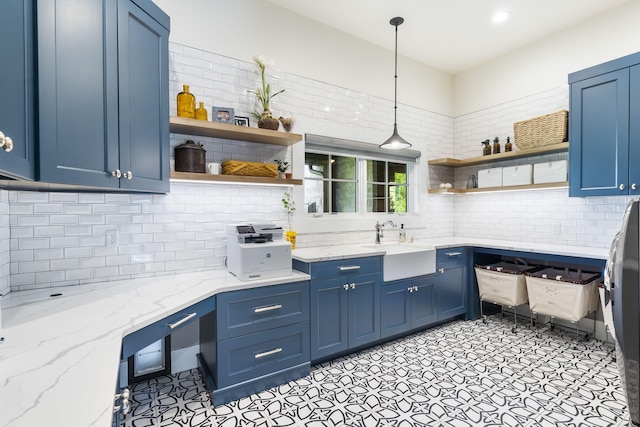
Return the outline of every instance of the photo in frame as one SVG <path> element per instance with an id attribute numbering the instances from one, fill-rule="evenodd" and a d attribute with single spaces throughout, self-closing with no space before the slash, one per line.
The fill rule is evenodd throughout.
<path id="1" fill-rule="evenodd" d="M 250 127 L 250 122 L 249 117 L 243 116 L 235 116 L 235 124 L 237 125 L 246 127 Z"/>
<path id="2" fill-rule="evenodd" d="M 234 124 L 235 122 L 234 109 L 226 107 L 212 107 L 212 121 L 216 122 Z"/>

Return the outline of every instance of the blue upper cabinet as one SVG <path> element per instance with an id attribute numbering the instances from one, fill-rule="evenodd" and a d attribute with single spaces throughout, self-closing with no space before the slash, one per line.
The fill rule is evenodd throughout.
<path id="1" fill-rule="evenodd" d="M 12 141 L 0 148 L 0 175 L 30 179 L 35 178 L 34 145 L 34 82 L 35 74 L 34 65 L 33 32 L 32 21 L 33 11 L 31 2 L 20 0 L 2 0 L 0 4 L 0 58 L 2 58 L 2 70 L 0 74 L 0 132 Z"/>
<path id="2" fill-rule="evenodd" d="M 168 17 L 149 0 L 53 0 L 37 3 L 39 150 L 39 180 L 47 182 L 136 191 L 167 192 L 169 188 L 168 73 Z"/>
<path id="3" fill-rule="evenodd" d="M 569 176 L 570 196 L 598 196 L 640 194 L 640 134 L 638 122 L 640 118 L 640 72 L 638 66 L 640 59 L 639 53 L 574 73 L 569 75 L 570 91 L 570 144 L 569 151 L 570 171 Z"/>

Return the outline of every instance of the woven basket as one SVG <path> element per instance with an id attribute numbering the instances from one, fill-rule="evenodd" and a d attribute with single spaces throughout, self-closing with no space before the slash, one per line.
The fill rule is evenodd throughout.
<path id="1" fill-rule="evenodd" d="M 278 166 L 275 164 L 268 164 L 256 162 L 229 160 L 222 162 L 222 173 L 229 175 L 251 176 L 268 177 L 278 177 Z"/>
<path id="2" fill-rule="evenodd" d="M 568 131 L 568 110 L 562 110 L 557 112 L 514 123 L 514 137 L 516 146 L 520 149 L 528 149 L 561 143 L 567 141 Z"/>

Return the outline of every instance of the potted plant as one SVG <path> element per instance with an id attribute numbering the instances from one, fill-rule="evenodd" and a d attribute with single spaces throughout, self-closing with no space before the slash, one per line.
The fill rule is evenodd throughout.
<path id="1" fill-rule="evenodd" d="M 289 162 L 287 161 L 275 159 L 274 161 L 278 166 L 279 178 L 285 179 L 283 178 L 288 178 L 287 175 L 292 175 L 290 174 L 286 174 L 286 172 L 289 166 Z"/>
<path id="2" fill-rule="evenodd" d="M 296 244 L 296 239 L 297 235 L 296 231 L 293 231 L 291 227 L 291 218 L 296 209 L 295 206 L 295 201 L 290 193 L 286 192 L 285 191 L 284 196 L 281 200 L 285 209 L 287 213 L 288 230 L 285 233 L 285 239 L 291 243 L 291 248 L 295 250 Z"/>
<path id="3" fill-rule="evenodd" d="M 285 90 L 283 89 L 272 93 L 270 84 L 267 84 L 265 80 L 266 61 L 259 57 L 254 57 L 254 61 L 260 73 L 262 86 L 250 92 L 254 93 L 263 111 L 253 110 L 252 115 L 258 119 L 258 127 L 274 130 L 278 130 L 279 124 L 278 119 L 273 118 L 270 109 L 270 100 Z"/>

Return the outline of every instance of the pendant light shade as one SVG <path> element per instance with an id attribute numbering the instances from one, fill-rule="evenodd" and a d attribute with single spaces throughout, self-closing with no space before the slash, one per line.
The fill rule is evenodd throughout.
<path id="1" fill-rule="evenodd" d="M 412 145 L 399 135 L 397 129 L 397 49 L 397 34 L 398 26 L 402 24 L 405 20 L 401 17 L 395 17 L 390 20 L 391 25 L 395 26 L 395 63 L 394 86 L 395 84 L 394 93 L 394 123 L 393 134 L 383 143 L 378 147 L 385 149 L 399 149 L 412 147 Z"/>

